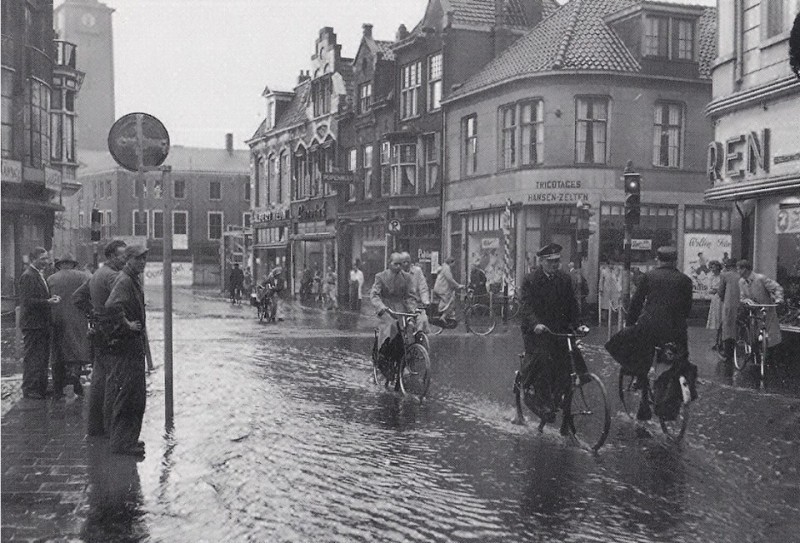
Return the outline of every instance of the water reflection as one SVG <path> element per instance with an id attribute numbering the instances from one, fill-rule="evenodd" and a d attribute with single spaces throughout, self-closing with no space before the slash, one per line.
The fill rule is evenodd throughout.
<path id="1" fill-rule="evenodd" d="M 88 499 L 89 509 L 82 533 L 84 540 L 92 542 L 129 541 L 142 541 L 150 537 L 144 518 L 143 498 L 136 457 L 110 454 L 106 441 L 98 441 L 90 446 L 87 456 L 88 464 Z"/>

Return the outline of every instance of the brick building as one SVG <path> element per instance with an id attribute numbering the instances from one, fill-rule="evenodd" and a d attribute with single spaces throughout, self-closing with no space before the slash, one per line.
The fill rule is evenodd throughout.
<path id="1" fill-rule="evenodd" d="M 370 286 L 372 275 L 385 267 L 386 254 L 394 250 L 408 250 L 428 273 L 439 264 L 441 251 L 442 117 L 441 102 L 455 85 L 461 84 L 558 6 L 553 0 L 430 0 L 422 19 L 410 32 L 401 24 L 393 42 L 374 40 L 372 25 L 364 25 L 362 39 L 353 63 L 354 91 L 349 107 L 341 116 L 340 127 L 341 167 L 353 172 L 353 183 L 340 203 L 338 238 L 340 257 L 340 294 L 346 293 L 346 273 L 353 260 L 361 259 L 365 275 L 365 285 Z M 389 221 L 400 221 L 400 231 L 387 235 Z"/>
<path id="2" fill-rule="evenodd" d="M 713 130 L 703 111 L 711 96 L 710 69 L 715 56 L 715 9 L 702 7 L 632 0 L 575 0 L 568 2 L 445 99 L 445 134 L 444 237 L 445 250 L 460 258 L 462 274 L 474 263 L 484 268 L 491 283 L 499 284 L 503 278 L 505 250 L 510 253 L 511 274 L 518 285 L 529 268 L 535 265 L 535 252 L 543 245 L 554 241 L 565 247 L 564 260 L 582 262 L 576 251 L 577 202 L 589 202 L 595 214 L 583 272 L 591 286 L 591 298 L 596 296 L 602 266 L 613 275 L 623 262 L 624 189 L 620 178 L 627 160 L 642 174 L 642 223 L 634 229 L 633 265 L 644 271 L 654 264 L 655 249 L 661 245 L 677 245 L 680 265 L 687 271 L 699 265 L 691 240 L 729 232 L 730 209 L 705 204 L 705 145 Z"/>
<path id="3" fill-rule="evenodd" d="M 800 82 L 791 71 L 787 51 L 792 22 L 800 11 L 800 3 L 796 0 L 742 1 L 719 2 L 719 51 L 713 70 L 713 97 L 707 111 L 715 126 L 713 140 L 708 146 L 708 178 L 714 186 L 705 192 L 708 202 L 735 202 L 736 211 L 733 222 L 733 253 L 752 260 L 756 271 L 776 279 L 784 287 L 787 298 L 797 305 L 800 301 L 800 136 Z M 800 332 L 800 321 L 790 326 Z"/>
<path id="4" fill-rule="evenodd" d="M 164 202 L 168 203 L 172 210 L 173 246 L 173 262 L 182 272 L 175 284 L 222 285 L 222 256 L 220 251 L 223 234 L 232 229 L 241 231 L 250 225 L 249 152 L 233 149 L 232 134 L 226 137 L 227 148 L 213 149 L 172 146 L 165 164 L 172 166 L 171 176 L 163 178 L 160 172 L 146 173 L 144 188 L 137 180 L 137 174 L 119 167 L 108 152 L 82 150 L 80 177 L 82 188 L 75 197 L 79 210 L 79 223 L 82 242 L 76 255 L 81 262 L 92 261 L 94 250 L 103 248 L 105 242 L 115 237 L 144 236 L 151 251 L 149 262 L 158 263 L 162 255 Z M 92 208 L 100 211 L 102 241 L 95 247 L 90 241 L 90 220 Z M 160 263 L 152 269 L 160 270 Z M 163 186 L 164 180 L 172 186 Z"/>
<path id="5" fill-rule="evenodd" d="M 53 39 L 53 1 L 28 2 L 21 0 L 3 0 L 0 19 L 2 26 L 2 220 L 2 306 L 4 313 L 15 306 L 17 281 L 27 262 L 27 256 L 32 247 L 41 246 L 49 249 L 53 246 L 54 228 L 58 216 L 63 210 L 61 195 L 76 191 L 75 172 L 78 165 L 73 131 L 74 105 L 84 74 L 76 68 L 76 48 L 74 44 Z"/>

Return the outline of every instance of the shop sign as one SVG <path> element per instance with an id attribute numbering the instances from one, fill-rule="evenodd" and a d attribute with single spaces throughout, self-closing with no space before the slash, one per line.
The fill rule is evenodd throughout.
<path id="1" fill-rule="evenodd" d="M 684 235 L 684 257 L 683 261 L 684 273 L 692 279 L 693 285 L 693 298 L 698 299 L 711 299 L 710 289 L 713 276 L 707 264 L 713 260 L 720 262 L 731 255 L 732 236 L 727 234 L 688 233 Z"/>
<path id="2" fill-rule="evenodd" d="M 172 282 L 173 286 L 192 286 L 193 282 L 193 264 L 190 262 L 172 262 Z M 163 263 L 159 262 L 147 262 L 144 272 L 144 283 L 148 285 L 163 285 L 164 271 Z"/>
<path id="3" fill-rule="evenodd" d="M 355 174 L 352 172 L 346 172 L 332 171 L 330 172 L 323 172 L 321 175 L 322 182 L 327 184 L 338 185 L 348 185 L 355 182 Z"/>
<path id="4" fill-rule="evenodd" d="M 297 211 L 297 216 L 298 220 L 305 222 L 326 220 L 327 216 L 327 202 L 324 201 L 313 205 L 305 204 L 298 206 Z"/>
<path id="5" fill-rule="evenodd" d="M 12 160 L 2 159 L 2 182 L 11 183 L 22 183 L 23 175 L 23 171 L 21 162 Z"/>
<path id="6" fill-rule="evenodd" d="M 581 180 L 549 180 L 535 182 L 536 192 L 528 194 L 527 199 L 527 203 L 544 203 L 548 204 L 571 203 L 582 201 L 588 201 L 589 197 L 588 193 L 579 191 L 583 188 Z"/>
<path id="7" fill-rule="evenodd" d="M 288 220 L 292 217 L 289 208 L 278 208 L 276 209 L 255 209 L 252 221 L 254 223 L 261 223 L 273 221 L 279 221 Z"/>
<path id="8" fill-rule="evenodd" d="M 631 239 L 631 250 L 652 250 L 652 239 Z"/>
<path id="9" fill-rule="evenodd" d="M 789 234 L 800 233 L 800 206 L 797 207 L 785 208 L 779 210 L 777 215 L 776 228 L 776 234 Z"/>
<path id="10" fill-rule="evenodd" d="M 770 129 L 765 129 L 759 134 L 753 131 L 729 138 L 724 142 L 715 141 L 710 143 L 707 150 L 707 173 L 709 181 L 713 184 L 725 180 L 738 181 L 764 173 L 769 173 L 770 165 Z"/>
<path id="11" fill-rule="evenodd" d="M 60 171 L 50 168 L 45 168 L 45 185 L 46 189 L 55 191 L 60 193 L 62 181 L 62 175 Z"/>

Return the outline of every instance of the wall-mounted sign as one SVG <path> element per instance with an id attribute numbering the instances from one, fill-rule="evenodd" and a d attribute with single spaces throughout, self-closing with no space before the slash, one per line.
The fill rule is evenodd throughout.
<path id="1" fill-rule="evenodd" d="M 45 185 L 46 189 L 55 191 L 60 193 L 62 184 L 62 175 L 60 171 L 50 168 L 45 168 Z"/>
<path id="2" fill-rule="evenodd" d="M 23 175 L 23 171 L 21 162 L 7 159 L 2 159 L 2 182 L 9 183 L 22 183 Z"/>
<path id="3" fill-rule="evenodd" d="M 631 239 L 631 250 L 652 250 L 652 239 Z"/>
<path id="4" fill-rule="evenodd" d="M 324 201 L 313 204 L 306 203 L 297 207 L 297 219 L 305 222 L 326 220 L 327 216 L 327 202 Z"/>
<path id="5" fill-rule="evenodd" d="M 725 180 L 739 180 L 769 172 L 770 166 L 770 129 L 765 129 L 759 134 L 753 131 L 730 138 L 723 142 L 714 141 L 709 144 L 707 152 L 707 173 L 709 181 L 713 184 Z"/>
<path id="6" fill-rule="evenodd" d="M 262 223 L 274 221 L 282 221 L 289 220 L 291 217 L 290 208 L 286 207 L 280 207 L 272 209 L 256 208 L 252 219 L 252 223 Z"/>
<path id="7" fill-rule="evenodd" d="M 535 182 L 536 191 L 527 195 L 527 203 L 542 203 L 549 204 L 572 203 L 583 201 L 588 201 L 589 197 L 588 193 L 581 191 L 582 187 L 582 180 L 548 180 Z"/>
<path id="8" fill-rule="evenodd" d="M 321 175 L 321 179 L 323 183 L 335 185 L 348 185 L 354 182 L 355 177 L 353 172 L 323 172 Z"/>
<path id="9" fill-rule="evenodd" d="M 800 206 L 796 206 L 797 207 L 782 208 L 778 210 L 776 225 L 776 234 L 787 234 L 800 233 Z"/>

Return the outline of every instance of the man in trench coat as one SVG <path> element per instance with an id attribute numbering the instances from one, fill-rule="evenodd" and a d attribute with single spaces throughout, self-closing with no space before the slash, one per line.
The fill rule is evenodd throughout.
<path id="1" fill-rule="evenodd" d="M 718 295 L 722 301 L 721 324 L 721 334 L 722 348 L 718 356 L 723 360 L 729 362 L 732 360 L 734 346 L 736 339 L 736 326 L 737 316 L 740 300 L 739 275 L 736 269 L 736 262 L 732 257 L 724 261 L 725 269 L 721 274 L 720 287 L 719 285 Z"/>
<path id="2" fill-rule="evenodd" d="M 80 369 L 90 361 L 90 349 L 88 335 L 88 323 L 85 312 L 78 309 L 71 301 L 72 294 L 91 277 L 88 273 L 78 269 L 78 262 L 69 254 L 56 260 L 54 266 L 57 271 L 46 280 L 51 293 L 60 297 L 61 301 L 52 307 L 53 342 L 52 349 L 52 366 L 54 397 L 64 397 L 63 389 L 65 385 L 72 384 L 74 393 L 82 397 L 83 391 L 80 379 Z"/>
<path id="3" fill-rule="evenodd" d="M 746 260 L 740 260 L 737 264 L 737 268 L 740 277 L 739 281 L 740 299 L 744 303 L 751 302 L 757 304 L 778 304 L 782 302 L 784 295 L 783 288 L 775 281 L 762 274 L 753 272 L 751 263 Z M 773 347 L 781 343 L 782 339 L 776 307 L 766 309 L 766 322 L 768 337 L 768 347 Z"/>

